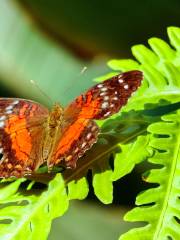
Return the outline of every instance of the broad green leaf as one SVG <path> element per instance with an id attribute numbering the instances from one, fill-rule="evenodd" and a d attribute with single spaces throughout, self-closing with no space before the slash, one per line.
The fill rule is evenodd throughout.
<path id="1" fill-rule="evenodd" d="M 80 240 L 84 239 L 89 240 L 95 239 L 96 240 L 110 240 L 110 239 L 114 240 L 118 239 L 119 232 L 123 232 L 128 230 L 136 224 L 132 223 L 128 225 L 123 221 L 123 215 L 127 208 L 128 207 L 116 206 L 111 206 L 105 207 L 94 202 L 90 201 L 82 201 L 84 202 L 76 201 L 71 201 L 68 211 L 65 215 L 60 218 L 56 219 L 52 224 L 52 229 L 48 238 L 48 240 Z M 140 226 L 140 224 L 137 225 Z"/>

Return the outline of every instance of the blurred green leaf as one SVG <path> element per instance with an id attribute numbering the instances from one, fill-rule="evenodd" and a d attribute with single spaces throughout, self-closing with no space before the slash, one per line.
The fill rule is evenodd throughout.
<path id="1" fill-rule="evenodd" d="M 79 240 L 83 239 L 90 240 L 94 239 L 95 240 L 110 240 L 110 239 L 114 240 L 118 239 L 118 236 L 120 232 L 128 231 L 130 228 L 135 227 L 142 226 L 142 224 L 128 223 L 123 222 L 123 216 L 127 209 L 126 207 L 116 207 L 110 206 L 105 208 L 99 204 L 94 203 L 89 201 L 83 202 L 76 201 L 72 201 L 68 211 L 65 215 L 60 218 L 54 220 L 52 224 L 52 229 L 48 238 L 48 240 Z"/>
<path id="2" fill-rule="evenodd" d="M 47 38 L 47 35 L 40 33 L 35 27 L 32 21 L 28 20 L 13 1 L 9 0 L 1 0 L 0 19 L 1 24 L 0 27 L 0 74 L 1 84 L 13 91 L 16 95 L 37 100 L 43 102 L 47 105 L 52 105 L 49 101 L 35 86 L 30 83 L 30 80 L 34 80 L 45 93 L 51 98 L 53 102 L 58 101 L 64 105 L 71 100 L 84 89 L 92 85 L 92 79 L 96 76 L 104 72 L 106 68 L 102 62 L 97 61 L 91 62 L 80 60 L 72 55 L 72 54 L 61 46 Z M 86 65 L 87 69 L 84 74 L 80 74 L 82 70 Z"/>

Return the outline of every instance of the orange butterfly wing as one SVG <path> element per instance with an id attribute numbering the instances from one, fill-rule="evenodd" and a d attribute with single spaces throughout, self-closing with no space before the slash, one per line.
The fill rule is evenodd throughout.
<path id="1" fill-rule="evenodd" d="M 42 148 L 41 150 L 44 131 L 43 123 L 45 123 L 48 115 L 48 110 L 39 104 L 31 101 L 20 99 L 1 98 L 0 101 L 0 151 L 1 155 L 0 164 L 0 177 L 8 177 L 12 176 L 19 177 L 23 176 L 25 173 L 33 171 L 41 164 L 42 156 L 41 157 Z"/>
<path id="2" fill-rule="evenodd" d="M 50 168 L 54 165 L 63 163 L 68 167 L 75 167 L 77 159 L 83 155 L 97 140 L 99 129 L 93 119 L 104 119 L 119 111 L 122 106 L 125 105 L 128 99 L 135 90 L 140 86 L 142 78 L 142 73 L 139 71 L 131 71 L 116 76 L 101 83 L 96 85 L 77 98 L 65 109 L 64 113 L 63 126 L 59 137 L 55 136 L 55 146 L 51 153 L 49 153 L 48 165 Z M 48 110 L 39 104 L 31 101 L 20 99 L 15 99 L 1 98 L 0 103 L 0 177 L 8 177 L 12 176 L 19 177 L 23 176 L 36 170 L 43 162 L 43 155 L 47 149 L 44 149 L 44 140 L 47 136 L 46 129 L 48 123 L 47 119 L 49 115 Z"/>
<path id="3" fill-rule="evenodd" d="M 86 93 L 79 96 L 69 105 L 65 111 L 65 118 L 68 119 L 76 118 L 95 119 L 104 119 L 118 112 L 127 102 L 133 92 L 135 92 L 140 85 L 143 78 L 142 71 L 130 71 L 118 75 L 111 78 L 101 83 L 96 85 L 89 89 Z"/>
<path id="4" fill-rule="evenodd" d="M 69 124 L 64 128 L 62 136 L 58 142 L 57 140 L 57 147 L 56 147 L 54 152 L 48 165 L 50 168 L 55 165 L 59 164 L 67 166 L 65 167 L 75 168 L 77 159 L 84 155 L 84 152 L 88 150 L 97 140 L 98 132 L 99 134 L 99 129 L 97 125 L 94 121 L 86 119 L 80 118 L 76 119 L 73 123 Z"/>
<path id="5" fill-rule="evenodd" d="M 58 141 L 49 165 L 51 166 L 64 162 L 66 166 L 71 167 L 75 167 L 77 159 L 96 142 L 99 130 L 97 124 L 91 119 L 104 119 L 118 112 L 122 106 L 126 104 L 128 100 L 131 95 L 140 85 L 143 77 L 142 72 L 138 71 L 129 71 L 131 72 L 126 72 L 113 77 L 101 83 L 96 85 L 90 89 L 85 93 L 76 98 L 65 110 L 64 115 L 64 119 L 66 122 L 66 126 L 63 131 L 62 137 Z"/>

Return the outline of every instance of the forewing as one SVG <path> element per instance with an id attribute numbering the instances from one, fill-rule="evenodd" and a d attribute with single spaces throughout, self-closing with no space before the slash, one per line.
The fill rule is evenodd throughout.
<path id="1" fill-rule="evenodd" d="M 106 118 L 119 111 L 121 107 L 127 103 L 128 99 L 131 95 L 140 85 L 143 77 L 142 72 L 138 71 L 130 71 L 118 75 L 107 80 L 102 83 L 96 85 L 90 89 L 84 94 L 81 95 L 72 102 L 65 110 L 64 115 L 64 119 L 67 124 L 63 131 L 62 137 L 58 141 L 57 147 L 55 149 L 53 156 L 51 160 L 50 166 L 65 162 L 65 166 L 71 167 L 75 167 L 77 159 L 96 142 L 99 130 L 96 124 L 92 119 L 102 119 Z"/>
<path id="2" fill-rule="evenodd" d="M 35 102 L 21 99 L 7 98 L 0 98 L 0 151 L 1 155 L 0 166 L 0 177 L 9 177 L 13 176 L 17 177 L 21 177 L 25 174 L 35 170 L 41 163 L 41 146 L 42 146 L 41 142 L 43 138 L 44 130 L 44 124 L 46 124 L 46 120 L 48 115 L 48 111 L 46 108 Z"/>
<path id="3" fill-rule="evenodd" d="M 134 70 L 120 74 L 109 79 L 101 83 L 96 85 L 88 90 L 85 94 L 83 94 L 78 97 L 69 105 L 65 111 L 65 118 L 70 120 L 75 118 L 94 119 L 104 119 L 118 112 L 122 106 L 126 104 L 129 98 L 132 94 L 141 84 L 143 76 L 141 71 Z"/>

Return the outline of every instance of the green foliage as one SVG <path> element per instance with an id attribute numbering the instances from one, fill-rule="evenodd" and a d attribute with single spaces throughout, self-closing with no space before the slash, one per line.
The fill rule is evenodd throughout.
<path id="1" fill-rule="evenodd" d="M 76 199 L 84 199 L 88 193 L 88 184 L 86 178 L 87 171 L 91 171 L 94 191 L 99 200 L 105 204 L 111 203 L 113 199 L 113 182 L 131 172 L 135 165 L 147 159 L 154 168 L 143 177 L 148 182 L 158 184 L 156 187 L 146 190 L 137 197 L 136 204 L 139 205 L 126 215 L 125 219 L 129 221 L 141 221 L 146 222 L 145 226 L 138 229 L 133 229 L 121 236 L 120 239 L 170 239 L 177 240 L 180 235 L 179 224 L 180 215 L 179 210 L 179 202 L 180 194 L 179 183 L 180 179 L 179 164 L 180 123 L 179 118 L 180 114 L 179 110 L 172 114 L 167 114 L 171 109 L 172 104 L 179 102 L 180 98 L 180 28 L 169 27 L 168 32 L 171 43 L 175 49 L 173 49 L 166 43 L 159 39 L 155 38 L 148 40 L 152 50 L 142 45 L 139 45 L 132 48 L 133 54 L 137 58 L 138 62 L 134 60 L 110 60 L 109 65 L 113 70 L 117 71 L 124 70 L 139 69 L 143 71 L 145 78 L 141 87 L 132 97 L 122 111 L 109 119 L 98 123 L 101 128 L 101 132 L 98 142 L 90 149 L 86 155 L 79 159 L 76 170 L 68 170 L 63 173 L 63 178 L 59 173 L 47 184 L 47 188 L 38 188 L 36 184 L 27 186 L 25 179 L 21 179 L 11 183 L 1 183 L 0 200 L 2 207 L 0 211 L 1 220 L 6 222 L 1 222 L 2 230 L 0 230 L 1 239 L 36 239 L 37 235 L 41 237 L 40 239 L 46 239 L 53 218 L 60 216 L 67 210 L 69 200 Z"/>
<path id="2" fill-rule="evenodd" d="M 79 194 L 82 192 L 82 188 L 77 188 L 77 185 L 82 177 L 85 176 L 88 170 L 92 170 L 92 180 L 94 191 L 99 200 L 106 204 L 112 203 L 113 197 L 113 182 L 131 171 L 136 163 L 143 161 L 150 153 L 143 147 L 147 145 L 148 140 L 147 131 L 147 127 L 151 122 L 156 120 L 156 117 L 151 117 L 145 116 L 141 113 L 138 113 L 133 111 L 129 113 L 125 113 L 120 116 L 117 115 L 116 118 L 105 121 L 101 127 L 101 133 L 98 141 L 88 152 L 85 156 L 78 160 L 76 169 L 67 171 L 65 171 L 64 176 L 65 180 L 71 187 L 72 192 L 72 187 L 71 182 L 73 179 L 73 183 L 76 190 L 75 191 L 79 190 Z M 136 152 L 135 157 L 132 159 L 125 161 L 120 157 L 127 154 L 127 152 Z M 113 154 L 114 156 L 115 160 L 114 169 L 113 171 L 110 165 L 109 160 Z M 142 134 L 145 134 L 145 136 L 140 136 L 136 142 L 137 137 Z M 138 147 L 143 141 L 143 146 Z M 137 154 L 137 148 L 140 153 L 142 154 Z M 123 160 L 123 168 L 121 164 Z"/>
<path id="3" fill-rule="evenodd" d="M 40 240 L 46 239 L 49 233 L 51 225 L 52 219 L 62 215 L 68 207 L 68 201 L 64 186 L 64 182 L 61 176 L 59 174 L 51 181 L 50 181 L 47 187 L 44 191 L 38 192 L 29 191 L 19 187 L 23 187 L 21 183 L 25 181 L 25 179 L 20 179 L 7 185 L 3 187 L 1 185 L 0 198 L 1 209 L 0 212 L 0 220 L 2 220 L 0 230 L 1 239 L 11 240 L 28 239 L 37 239 L 37 235 Z"/>
<path id="4" fill-rule="evenodd" d="M 120 145 L 121 149 L 121 151 L 115 155 L 114 162 L 114 167 L 113 176 L 112 176 L 114 181 L 119 179 L 123 177 L 125 175 L 129 173 L 133 170 L 134 166 L 140 162 L 141 162 L 146 159 L 149 154 L 150 156 L 150 152 L 148 152 L 147 148 L 149 141 L 149 136 L 139 136 L 136 141 L 126 144 L 122 144 Z"/>
<path id="5" fill-rule="evenodd" d="M 140 240 L 149 239 L 179 239 L 180 235 L 180 227 L 179 222 L 180 216 L 179 207 L 180 189 L 178 183 L 180 179 L 179 162 L 180 164 L 179 151 L 180 147 L 179 114 L 179 110 L 175 114 L 165 115 L 161 111 L 157 113 L 162 116 L 162 122 L 151 123 L 148 128 L 149 138 L 146 149 L 151 152 L 151 156 L 145 155 L 150 163 L 155 164 L 153 169 L 148 173 L 147 182 L 159 184 L 158 186 L 147 190 L 137 196 L 136 203 L 138 206 L 125 215 L 125 220 L 132 221 L 140 221 L 146 223 L 144 227 L 133 229 L 121 236 L 120 239 L 124 240 L 129 239 Z M 154 38 L 150 39 L 149 43 L 152 49 L 151 50 L 142 45 L 134 46 L 132 52 L 139 62 L 132 60 L 113 60 L 108 63 L 115 70 L 128 70 L 133 69 L 139 65 L 138 69 L 140 69 L 144 72 L 145 80 L 142 87 L 129 102 L 124 111 L 132 109 L 143 109 L 156 108 L 160 106 L 179 102 L 180 90 L 180 56 L 179 52 L 180 40 L 180 28 L 170 27 L 167 31 L 172 45 L 176 50 L 172 49 L 169 45 L 160 39 Z M 126 161 L 133 155 L 129 155 L 130 149 L 124 157 Z M 119 170 L 119 176 L 123 175 L 123 170 Z M 134 151 L 138 152 L 139 147 Z M 122 166 L 122 159 L 119 165 Z M 145 144 L 145 140 L 141 145 Z M 168 111 L 168 106 L 165 110 Z M 137 145 L 139 138 L 136 142 Z M 142 157 L 144 155 L 142 151 Z"/>
<path id="6" fill-rule="evenodd" d="M 136 202 L 138 206 L 126 214 L 125 220 L 132 221 L 138 221 L 147 222 L 147 224 L 143 227 L 131 230 L 127 233 L 123 235 L 120 239 L 125 240 L 131 239 L 135 240 L 154 239 L 179 239 L 180 235 L 180 227 L 179 222 L 180 216 L 180 212 L 179 208 L 180 204 L 180 184 L 179 186 L 180 175 L 180 111 L 175 112 L 177 113 L 162 116 L 162 121 L 151 124 L 148 128 L 148 130 L 151 134 L 149 145 L 154 151 L 153 157 L 148 158 L 149 163 L 160 165 L 159 169 L 152 169 L 146 177 L 146 182 L 157 183 L 158 186 L 147 190 L 138 195 Z"/>
<path id="7" fill-rule="evenodd" d="M 180 101 L 180 56 L 180 51 L 179 47 L 180 43 L 180 32 L 179 28 L 173 27 L 168 27 L 168 34 L 170 41 L 172 45 L 176 50 L 172 49 L 167 43 L 160 39 L 156 38 L 151 38 L 148 42 L 152 50 L 143 45 L 137 45 L 132 48 L 132 52 L 138 61 L 127 59 L 129 60 L 113 60 L 109 61 L 108 65 L 114 70 L 120 70 L 125 71 L 134 69 L 138 69 L 143 71 L 144 75 L 144 80 L 142 86 L 130 100 L 128 104 L 124 109 L 124 111 L 128 111 L 132 109 L 139 110 L 151 108 L 153 103 L 156 107 L 158 102 L 159 105 L 165 105 L 168 103 L 175 103 Z"/>
<path id="8" fill-rule="evenodd" d="M 102 161 L 104 162 L 96 163 L 96 165 L 93 169 L 93 186 L 95 194 L 101 201 L 105 204 L 111 203 L 113 199 L 113 192 L 112 175 L 113 171 L 112 170 L 108 163 L 106 161 Z M 106 158 L 108 155 L 107 153 L 107 156 L 103 156 Z"/>
<path id="9" fill-rule="evenodd" d="M 68 198 L 69 200 L 76 199 L 82 200 L 87 197 L 88 191 L 88 183 L 86 178 L 84 177 L 82 177 L 82 178 L 76 181 L 77 180 L 72 180 L 68 185 Z"/>

